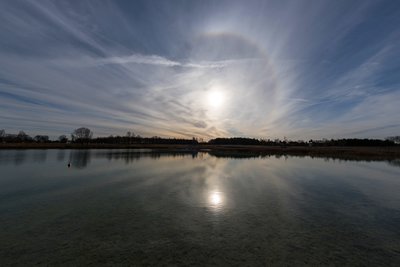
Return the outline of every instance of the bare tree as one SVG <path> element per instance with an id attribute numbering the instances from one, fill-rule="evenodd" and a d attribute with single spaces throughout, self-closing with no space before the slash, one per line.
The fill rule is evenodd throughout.
<path id="1" fill-rule="evenodd" d="M 58 139 L 60 141 L 58 142 L 65 143 L 69 140 L 68 139 L 66 135 L 60 135 Z"/>
<path id="2" fill-rule="evenodd" d="M 34 137 L 34 141 L 42 143 L 45 143 L 49 141 L 49 136 L 45 135 L 37 135 Z"/>
<path id="3" fill-rule="evenodd" d="M 21 130 L 18 134 L 17 137 L 19 141 L 27 141 L 31 140 L 31 137 L 25 133 L 25 132 Z"/>
<path id="4" fill-rule="evenodd" d="M 71 139 L 76 142 L 76 141 L 85 142 L 83 141 L 88 141 L 92 138 L 93 132 L 89 129 L 84 127 L 80 127 L 82 128 L 75 129 L 73 133 L 71 135 Z"/>
<path id="5" fill-rule="evenodd" d="M 388 137 L 385 139 L 393 142 L 396 144 L 400 144 L 400 136 L 391 136 L 389 137 Z"/>
<path id="6" fill-rule="evenodd" d="M 3 129 L 1 130 L 0 131 L 0 142 L 4 142 L 3 141 L 6 136 L 5 130 Z"/>
<path id="7" fill-rule="evenodd" d="M 127 140 L 128 138 L 128 143 L 131 144 L 132 144 L 132 139 L 136 137 L 135 136 L 134 132 L 128 131 L 126 134 Z"/>

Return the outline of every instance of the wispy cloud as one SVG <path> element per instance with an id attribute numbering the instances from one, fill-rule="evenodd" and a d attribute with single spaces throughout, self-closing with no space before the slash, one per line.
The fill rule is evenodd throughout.
<path id="1" fill-rule="evenodd" d="M 129 130 L 144 135 L 151 135 L 212 138 L 217 136 L 244 135 L 265 138 L 322 138 L 359 136 L 368 137 L 383 137 L 396 134 L 400 129 L 396 114 L 400 113 L 399 98 L 399 62 L 395 60 L 400 51 L 396 44 L 400 42 L 400 11 L 378 2 L 366 1 L 359 5 L 342 1 L 333 3 L 319 2 L 310 7 L 301 1 L 279 4 L 262 1 L 249 3 L 220 1 L 212 5 L 200 1 L 183 6 L 159 3 L 157 9 L 144 1 L 131 3 L 84 1 L 78 3 L 58 1 L 10 1 L 0 3 L 0 127 L 10 132 L 22 129 L 33 134 L 48 133 L 54 136 L 71 132 L 75 127 L 88 126 L 98 135 L 123 134 Z M 208 103 L 208 95 L 214 89 L 224 94 L 224 104 L 217 109 Z"/>
<path id="2" fill-rule="evenodd" d="M 132 63 L 139 64 L 146 64 L 164 66 L 181 66 L 182 64 L 176 61 L 172 61 L 167 59 L 160 56 L 153 55 L 149 56 L 146 56 L 138 54 L 134 54 L 126 57 L 114 57 L 103 59 L 98 60 L 97 63 L 104 64 L 128 64 Z"/>

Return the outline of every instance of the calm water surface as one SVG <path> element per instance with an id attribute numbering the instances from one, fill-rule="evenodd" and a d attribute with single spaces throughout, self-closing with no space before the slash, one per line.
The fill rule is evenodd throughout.
<path id="1" fill-rule="evenodd" d="M 190 154 L 178 153 L 154 153 L 144 150 L 0 150 L 0 266 L 19 265 L 122 265 L 191 265 L 290 266 L 313 265 L 336 266 L 400 266 L 400 166 L 394 162 L 343 161 L 304 157 L 221 158 L 205 153 Z"/>

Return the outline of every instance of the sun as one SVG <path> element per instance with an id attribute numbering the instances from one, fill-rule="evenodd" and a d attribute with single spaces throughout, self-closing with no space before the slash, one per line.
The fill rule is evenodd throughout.
<path id="1" fill-rule="evenodd" d="M 214 108 L 216 108 L 220 107 L 224 104 L 225 100 L 225 96 L 223 92 L 220 90 L 213 90 L 209 92 L 208 93 L 207 97 L 208 105 Z"/>

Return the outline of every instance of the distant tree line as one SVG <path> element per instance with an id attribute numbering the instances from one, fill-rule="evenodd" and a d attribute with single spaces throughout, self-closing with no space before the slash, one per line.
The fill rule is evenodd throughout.
<path id="1" fill-rule="evenodd" d="M 293 145 L 302 146 L 307 145 L 307 143 L 303 141 L 287 141 L 286 138 L 283 140 L 277 139 L 273 140 L 267 139 L 260 139 L 241 137 L 234 137 L 230 138 L 219 138 L 211 139 L 208 143 L 208 144 L 217 145 L 246 145 L 267 146 L 276 146 Z"/>
<path id="2" fill-rule="evenodd" d="M 305 141 L 301 140 L 295 141 L 284 139 L 283 140 L 277 139 L 272 140 L 268 139 L 259 139 L 242 137 L 222 138 L 218 138 L 212 139 L 207 142 L 202 142 L 195 138 L 190 139 L 174 138 L 164 138 L 156 136 L 150 137 L 143 137 L 136 135 L 132 132 L 128 131 L 125 136 L 114 136 L 93 138 L 93 132 L 89 129 L 85 127 L 76 128 L 71 134 L 69 139 L 66 135 L 60 135 L 57 140 L 51 141 L 48 135 L 38 135 L 31 137 L 23 131 L 18 132 L 18 134 L 7 134 L 4 130 L 0 130 L 0 143 L 66 143 L 97 144 L 172 144 L 195 145 L 199 144 L 220 145 L 244 145 L 267 146 L 318 146 L 316 147 L 330 146 L 400 146 L 400 136 L 393 136 L 389 137 L 384 140 L 378 139 L 359 139 L 355 138 L 345 139 L 331 139 L 313 140 Z"/>
<path id="3" fill-rule="evenodd" d="M 89 129 L 85 127 L 75 129 L 71 134 L 71 137 L 69 138 L 65 135 L 60 135 L 57 140 L 51 141 L 47 135 L 37 135 L 33 138 L 21 130 L 18 134 L 6 134 L 5 130 L 0 130 L 0 143 L 65 143 L 96 144 L 180 144 L 191 145 L 198 144 L 198 141 L 194 138 L 190 139 L 170 138 L 162 138 L 157 136 L 149 137 L 142 137 L 133 133 L 129 131 L 125 136 L 117 136 L 101 137 L 93 138 L 93 132 Z"/>
<path id="4" fill-rule="evenodd" d="M 316 141 L 310 140 L 310 143 L 314 146 L 352 146 L 356 147 L 363 146 L 393 146 L 397 144 L 393 141 L 388 139 L 383 140 L 379 139 L 360 139 L 352 138 L 350 139 L 344 139 L 318 140 Z"/>
<path id="5" fill-rule="evenodd" d="M 218 145 L 246 145 L 269 146 L 317 146 L 321 147 L 326 146 L 393 146 L 399 144 L 392 138 L 388 138 L 384 140 L 378 139 L 359 139 L 355 138 L 347 139 L 335 139 L 327 140 L 329 139 L 316 140 L 302 141 L 304 140 L 295 141 L 291 141 L 284 138 L 284 140 L 277 139 L 273 140 L 267 139 L 259 139 L 239 137 L 234 137 L 232 138 L 219 138 L 213 139 L 208 142 L 209 144 Z"/>
<path id="6" fill-rule="evenodd" d="M 17 134 L 7 134 L 4 130 L 0 130 L 0 142 L 5 143 L 23 143 L 21 142 L 27 143 L 31 143 L 35 142 L 40 143 L 48 143 L 49 141 L 49 136 L 45 135 L 37 135 L 33 137 L 30 136 L 23 131 L 19 131 L 19 133 Z"/>
<path id="7" fill-rule="evenodd" d="M 110 136 L 108 137 L 99 137 L 91 140 L 91 143 L 115 144 L 177 144 L 194 145 L 199 143 L 196 139 L 189 139 L 167 138 L 163 138 L 155 136 L 154 137 L 150 137 L 132 136 L 131 137 L 125 136 Z"/>

